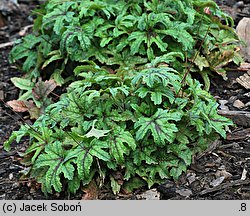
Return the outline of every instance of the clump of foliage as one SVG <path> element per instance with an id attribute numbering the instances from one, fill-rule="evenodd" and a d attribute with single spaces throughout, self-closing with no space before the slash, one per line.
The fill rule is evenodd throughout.
<path id="1" fill-rule="evenodd" d="M 94 65 L 90 67 L 78 66 L 74 71 L 81 79 L 72 83 L 68 89 L 67 93 L 63 94 L 58 102 L 49 106 L 46 113 L 37 120 L 32 127 L 22 126 L 20 130 L 13 133 L 10 142 L 14 139 L 20 140 L 25 135 L 31 136 L 31 144 L 25 154 L 26 161 L 32 166 L 31 175 L 41 182 L 45 192 L 52 193 L 52 187 L 59 193 L 62 189 L 62 182 L 66 181 L 70 192 L 75 192 L 79 187 L 81 182 L 87 185 L 97 173 L 101 179 L 110 179 L 114 192 L 118 192 L 122 184 L 119 180 L 133 182 L 134 177 L 139 177 L 147 183 L 149 187 L 156 183 L 160 183 L 167 178 L 177 179 L 190 163 L 194 154 L 201 150 L 205 150 L 208 142 L 217 137 L 217 133 L 225 138 L 225 126 L 230 125 L 231 121 L 217 114 L 217 104 L 209 93 L 201 89 L 201 84 L 188 76 L 186 87 L 179 92 L 182 76 L 175 70 L 165 65 L 157 66 L 151 63 L 139 70 L 130 70 L 125 74 L 110 74 L 108 70 Z M 115 179 L 114 174 L 119 171 L 123 179 Z"/>
<path id="2" fill-rule="evenodd" d="M 58 102 L 50 104 L 43 115 L 37 119 L 32 126 L 22 125 L 19 131 L 14 132 L 5 145 L 6 150 L 15 138 L 18 142 L 24 136 L 30 136 L 30 145 L 24 156 L 24 161 L 30 168 L 29 174 L 40 182 L 45 193 L 60 192 L 65 188 L 74 193 L 80 186 L 89 184 L 92 179 L 98 175 L 100 184 L 110 182 L 114 193 L 120 192 L 121 187 L 131 188 L 146 183 L 150 187 L 156 183 L 161 183 L 168 178 L 177 179 L 189 166 L 194 154 L 205 149 L 209 143 L 219 135 L 225 138 L 225 128 L 233 122 L 217 114 L 217 103 L 209 93 L 201 88 L 201 84 L 191 76 L 190 72 L 198 72 L 204 78 L 205 86 L 209 86 L 208 73 L 213 72 L 222 73 L 224 65 L 231 61 L 238 63 L 240 58 L 235 50 L 238 45 L 238 39 L 233 29 L 227 25 L 232 24 L 231 18 L 224 14 L 213 1 L 199 0 L 163 0 L 127 0 L 83 1 L 75 0 L 67 1 L 49 0 L 38 10 L 33 34 L 26 36 L 21 43 L 12 50 L 10 58 L 13 62 L 24 58 L 23 69 L 26 73 L 24 78 L 35 83 L 41 77 L 54 80 L 57 84 L 68 86 L 66 93 L 62 94 Z M 22 97 L 23 101 L 34 98 L 31 92 Z M 210 8 L 211 15 L 203 12 L 206 7 Z M 227 24 L 221 24 L 222 17 Z"/>
<path id="3" fill-rule="evenodd" d="M 157 0 L 148 1 L 144 0 L 107 0 L 103 1 L 95 0 L 66 0 L 50 0 L 34 12 L 37 16 L 34 26 L 34 33 L 28 35 L 21 40 L 19 45 L 15 46 L 10 55 L 10 59 L 13 63 L 20 59 L 22 60 L 22 70 L 26 73 L 25 78 L 36 82 L 39 77 L 54 79 L 59 86 L 75 79 L 73 69 L 87 60 L 93 61 L 99 65 L 108 67 L 111 72 L 116 72 L 125 68 L 135 69 L 139 65 L 148 63 L 157 57 L 172 52 L 176 52 L 176 58 L 172 58 L 170 65 L 180 73 L 191 64 L 192 71 L 201 73 L 204 78 L 209 72 L 225 73 L 223 68 L 229 61 L 239 62 L 238 47 L 238 38 L 234 30 L 228 26 L 233 24 L 232 19 L 220 10 L 214 2 L 209 0 L 165 0 L 161 1 Z M 228 25 L 223 25 L 220 19 L 224 19 Z M 209 6 L 209 14 L 203 11 Z"/>

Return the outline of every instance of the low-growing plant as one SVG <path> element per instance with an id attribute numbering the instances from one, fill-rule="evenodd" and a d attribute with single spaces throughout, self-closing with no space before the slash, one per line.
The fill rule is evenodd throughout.
<path id="1" fill-rule="evenodd" d="M 75 192 L 81 184 L 88 184 L 97 173 L 101 179 L 110 179 L 113 190 L 116 194 L 125 182 L 133 181 L 134 178 L 139 177 L 147 183 L 149 187 L 156 183 L 161 183 L 168 178 L 177 179 L 190 163 L 194 154 L 205 149 L 210 141 L 217 138 L 216 134 L 225 137 L 225 126 L 231 125 L 231 121 L 217 114 L 217 103 L 209 93 L 201 89 L 201 84 L 189 76 L 187 78 L 187 84 L 180 92 L 182 76 L 175 70 L 165 65 L 157 66 L 151 63 L 146 65 L 144 69 L 112 74 L 107 70 L 96 65 L 90 66 L 86 71 L 86 67 L 78 66 L 74 71 L 81 79 L 72 83 L 69 87 L 67 93 L 63 94 L 58 102 L 51 105 L 47 108 L 46 114 L 42 116 L 30 127 L 23 125 L 19 131 L 13 133 L 9 141 L 4 144 L 7 148 L 14 138 L 18 140 L 27 135 L 31 138 L 31 144 L 24 155 L 26 163 L 32 166 L 30 174 L 42 183 L 43 191 L 52 193 L 52 187 L 59 193 L 62 189 L 62 182 L 66 183 L 70 192 Z M 115 172 L 120 172 L 119 179 L 115 178 Z"/>
<path id="2" fill-rule="evenodd" d="M 10 59 L 12 63 L 22 60 L 22 70 L 26 73 L 25 78 L 35 82 L 41 77 L 45 79 L 54 79 L 58 85 L 69 83 L 76 78 L 72 72 L 76 66 L 87 60 L 93 61 L 99 65 L 105 66 L 113 73 L 124 68 L 134 69 L 139 65 L 148 63 L 155 58 L 171 52 L 177 52 L 176 56 L 169 62 L 170 66 L 182 73 L 188 66 L 192 67 L 192 71 L 200 73 L 205 81 L 206 88 L 209 88 L 208 73 L 216 72 L 226 77 L 224 67 L 230 60 L 238 64 L 240 60 L 238 52 L 238 38 L 234 30 L 227 25 L 233 26 L 233 20 L 219 9 L 215 2 L 210 0 L 149 0 L 106 0 L 102 1 L 96 0 L 49 0 L 33 13 L 37 16 L 34 26 L 34 33 L 26 36 L 13 49 L 10 55 Z M 224 19 L 228 25 L 223 24 L 220 19 Z"/>
<path id="3" fill-rule="evenodd" d="M 147 184 L 149 188 L 155 184 L 164 182 L 168 178 L 178 179 L 191 163 L 193 155 L 207 148 L 208 144 L 219 136 L 225 137 L 225 128 L 233 123 L 229 120 L 217 114 L 218 105 L 214 99 L 191 74 L 197 71 L 203 78 L 208 90 L 209 84 L 208 74 L 212 72 L 223 73 L 223 67 L 230 61 L 239 62 L 240 58 L 237 53 L 238 39 L 233 29 L 227 25 L 233 24 L 231 18 L 222 12 L 213 1 L 173 0 L 128 0 L 82 1 L 76 0 L 66 1 L 50 0 L 38 10 L 33 33 L 25 37 L 22 42 L 12 50 L 10 59 L 14 62 L 20 59 L 24 60 L 23 69 L 26 73 L 24 78 L 35 84 L 39 78 L 50 79 L 42 84 L 55 83 L 67 86 L 67 92 L 61 95 L 59 101 L 48 106 L 44 114 L 37 119 L 33 125 L 22 125 L 19 131 L 14 132 L 5 144 L 7 151 L 14 140 L 18 142 L 25 136 L 30 137 L 30 145 L 24 155 L 24 162 L 30 169 L 28 174 L 42 184 L 42 190 L 46 193 L 59 192 L 66 189 L 74 194 L 81 185 L 87 185 L 95 178 L 100 185 L 110 183 L 114 193 L 118 193 L 122 188 L 129 189 Z M 46 96 L 54 89 L 50 88 L 46 92 Z M 227 24 L 221 24 L 222 17 Z"/>

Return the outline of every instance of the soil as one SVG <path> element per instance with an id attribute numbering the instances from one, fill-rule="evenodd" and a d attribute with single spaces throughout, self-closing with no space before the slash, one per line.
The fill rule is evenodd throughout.
<path id="1" fill-rule="evenodd" d="M 249 118 L 250 104 L 250 92 L 235 80 L 247 72 L 243 69 L 241 69 L 230 66 L 228 73 L 228 80 L 224 81 L 222 77 L 216 76 L 212 79 L 211 93 L 220 103 L 219 111 L 228 113 L 229 110 L 234 112 L 233 118 L 237 126 L 230 128 L 226 140 L 218 140 L 210 145 L 209 149 L 203 153 L 194 157 L 193 162 L 185 175 L 184 173 L 178 181 L 167 181 L 163 184 L 155 187 L 156 190 L 152 190 L 160 196 L 160 199 L 190 199 L 199 200 L 203 199 L 210 200 L 220 199 L 227 200 L 235 200 L 250 199 L 250 122 Z M 25 151 L 28 144 L 28 140 L 23 140 L 22 144 L 17 145 L 9 152 L 3 151 L 3 143 L 10 135 L 13 130 L 17 130 L 25 117 L 11 111 L 11 109 L 5 106 L 4 102 L 18 98 L 18 91 L 10 81 L 11 77 L 23 76 L 21 70 L 8 63 L 8 56 L 13 44 L 6 44 L 20 38 L 23 33 L 23 28 L 26 30 L 26 34 L 32 29 L 23 27 L 31 25 L 33 20 L 29 13 L 35 8 L 39 1 L 31 1 L 19 0 L 19 10 L 14 9 L 0 13 L 0 97 L 1 101 L 0 108 L 0 199 L 9 199 L 13 200 L 20 199 L 86 199 L 86 190 L 80 190 L 76 195 L 71 195 L 66 193 L 54 194 L 47 197 L 41 192 L 39 184 L 29 179 L 23 179 L 19 177 L 22 175 L 21 171 L 26 169 L 20 162 L 21 158 L 20 154 Z M 243 7 L 232 12 L 233 5 L 237 4 L 237 1 L 230 0 L 226 1 L 217 1 L 227 12 L 233 13 L 236 23 L 244 16 L 249 16 L 250 1 L 246 1 Z M 142 199 L 138 195 L 147 190 L 142 188 L 129 195 L 120 194 L 116 197 L 111 193 L 109 188 L 103 188 L 94 198 L 102 199 Z"/>

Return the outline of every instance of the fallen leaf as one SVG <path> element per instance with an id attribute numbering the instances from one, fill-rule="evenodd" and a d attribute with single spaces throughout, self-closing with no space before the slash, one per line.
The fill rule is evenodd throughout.
<path id="1" fill-rule="evenodd" d="M 93 179 L 89 184 L 82 189 L 85 194 L 84 195 L 82 198 L 82 200 L 97 200 L 98 198 L 98 188 L 95 181 Z"/>
<path id="2" fill-rule="evenodd" d="M 15 100 L 11 100 L 13 101 L 8 101 L 7 104 L 16 112 L 25 112 L 34 107 L 35 107 L 34 103 L 29 101 Z"/>
<path id="3" fill-rule="evenodd" d="M 46 98 L 57 86 L 56 82 L 53 80 L 48 80 L 44 82 L 42 81 L 37 82 L 35 86 L 32 90 L 32 93 L 35 98 L 35 99 L 39 100 L 43 98 Z"/>

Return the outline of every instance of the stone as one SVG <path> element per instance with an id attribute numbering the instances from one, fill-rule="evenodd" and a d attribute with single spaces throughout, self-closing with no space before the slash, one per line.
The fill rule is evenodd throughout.
<path id="1" fill-rule="evenodd" d="M 234 101 L 233 106 L 236 108 L 240 109 L 245 107 L 245 104 L 241 101 L 238 99 Z"/>

